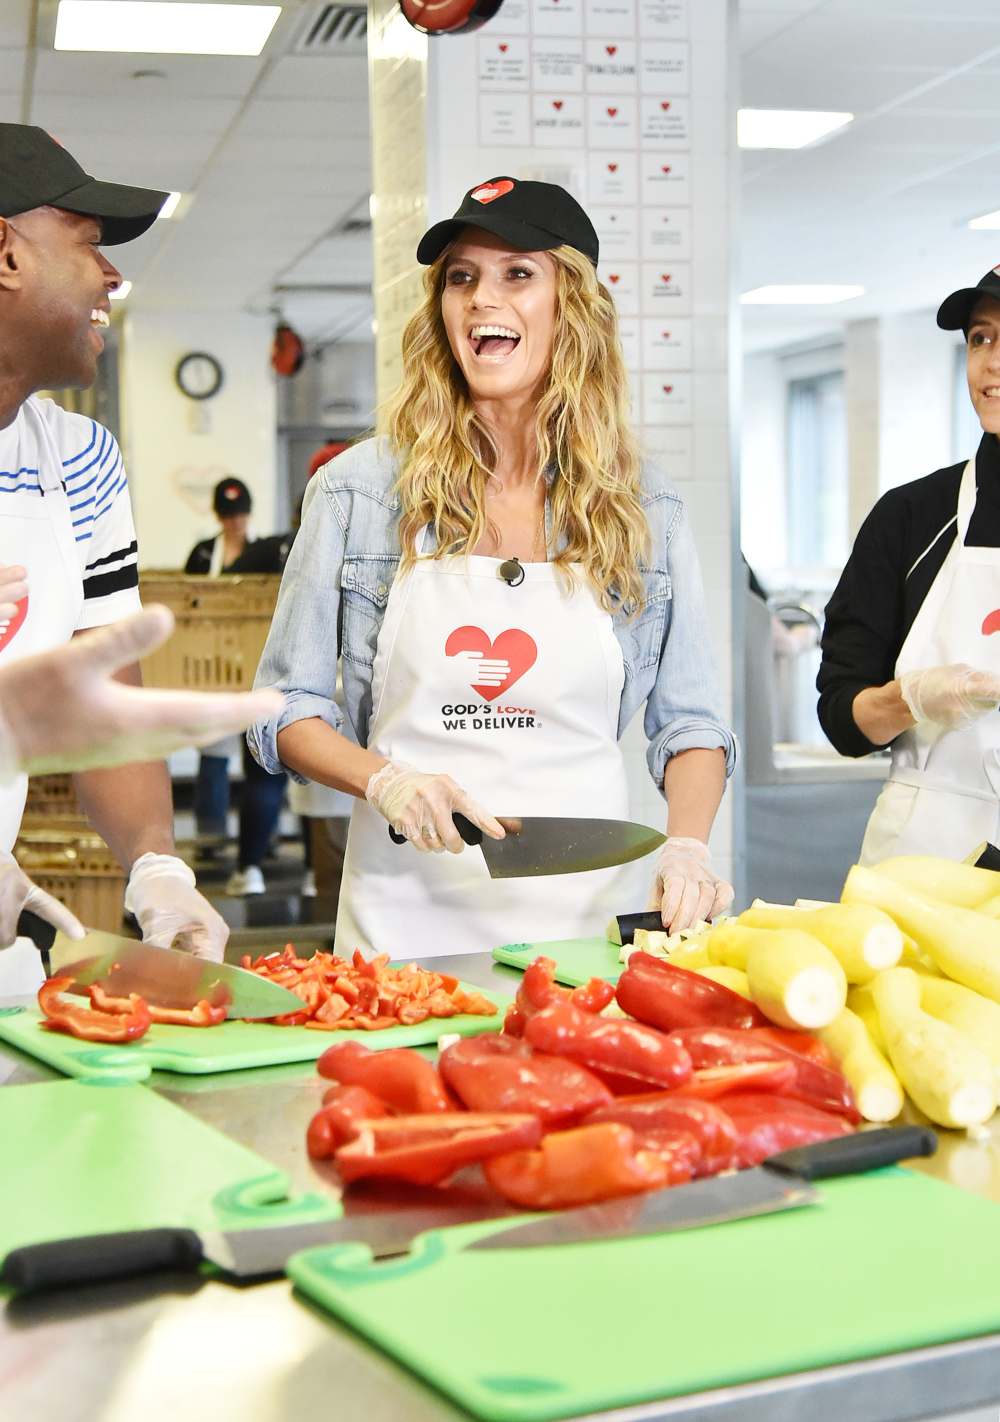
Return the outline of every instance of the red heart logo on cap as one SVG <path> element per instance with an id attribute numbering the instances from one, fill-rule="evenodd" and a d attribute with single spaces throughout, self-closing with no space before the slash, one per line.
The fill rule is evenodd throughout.
<path id="1" fill-rule="evenodd" d="M 617 171 L 619 165 L 617 163 L 613 163 L 609 162 L 607 165 L 609 171 L 613 173 Z"/>
<path id="2" fill-rule="evenodd" d="M 669 283 L 671 279 L 671 274 L 661 274 L 661 280 L 665 283 Z"/>
<path id="3" fill-rule="evenodd" d="M 664 111 L 668 111 L 671 106 L 671 101 L 661 101 L 661 109 Z"/>
<path id="4" fill-rule="evenodd" d="M 0 623 L 0 652 L 8 645 L 24 623 L 27 614 L 29 598 L 25 596 L 16 605 L 15 615 L 6 623 Z"/>
<path id="5" fill-rule="evenodd" d="M 607 107 L 607 114 L 611 117 L 617 116 L 618 109 L 617 107 Z"/>
<path id="6" fill-rule="evenodd" d="M 1000 609 L 992 611 L 984 620 L 981 628 L 983 636 L 988 636 L 996 632 L 1000 631 Z"/>
<path id="7" fill-rule="evenodd" d="M 470 195 L 472 199 L 483 204 L 487 204 L 505 195 L 513 190 L 514 184 L 511 180 L 504 179 L 495 182 L 486 184 L 473 191 Z"/>
<path id="8" fill-rule="evenodd" d="M 607 54 L 612 57 L 617 51 L 618 46 L 614 45 L 605 46 Z"/>
<path id="9" fill-rule="evenodd" d="M 553 108 L 557 110 L 557 111 L 562 109 L 564 101 L 558 100 L 553 100 L 552 103 Z"/>
<path id="10" fill-rule="evenodd" d="M 445 649 L 446 656 L 453 656 L 466 651 L 479 652 L 484 657 L 508 661 L 510 669 L 506 678 L 499 686 L 483 686 L 472 682 L 472 689 L 486 701 L 492 701 L 502 694 L 528 671 L 537 659 L 537 645 L 530 635 L 519 629 L 506 629 L 492 643 L 485 631 L 477 626 L 466 625 L 457 629 L 447 639 Z"/>
<path id="11" fill-rule="evenodd" d="M 613 284 L 617 284 L 620 279 L 620 274 L 609 274 L 609 281 Z"/>
<path id="12" fill-rule="evenodd" d="M 500 43 L 498 46 L 500 52 L 505 54 L 508 50 L 509 46 L 505 43 Z"/>

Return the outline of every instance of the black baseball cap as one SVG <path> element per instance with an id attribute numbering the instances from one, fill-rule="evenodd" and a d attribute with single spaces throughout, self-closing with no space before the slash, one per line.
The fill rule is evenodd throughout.
<path id="1" fill-rule="evenodd" d="M 974 306 L 985 295 L 1000 301 L 1000 265 L 990 271 L 972 288 L 962 288 L 950 294 L 941 304 L 937 313 L 937 326 L 944 330 L 958 330 L 967 331 Z"/>
<path id="2" fill-rule="evenodd" d="M 555 184 L 501 176 L 479 183 L 467 192 L 454 216 L 433 225 L 422 237 L 417 249 L 417 260 L 424 265 L 431 265 L 464 227 L 474 226 L 495 234 L 521 251 L 548 250 L 564 244 L 581 251 L 596 267 L 599 251 L 598 236 L 586 212 L 569 192 Z"/>
<path id="3" fill-rule="evenodd" d="M 230 476 L 218 482 L 213 492 L 213 509 L 217 516 L 221 518 L 250 513 L 252 508 L 252 498 L 248 486 L 242 481 L 234 476 Z"/>
<path id="4" fill-rule="evenodd" d="M 102 245 L 120 244 L 138 237 L 151 226 L 169 193 L 103 182 L 89 176 L 67 151 L 41 127 L 0 122 L 0 217 L 11 217 L 46 205 L 99 219 L 102 224 Z"/>

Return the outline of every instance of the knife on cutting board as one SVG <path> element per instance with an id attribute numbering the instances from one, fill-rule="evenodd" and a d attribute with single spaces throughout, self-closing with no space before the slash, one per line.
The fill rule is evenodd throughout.
<path id="1" fill-rule="evenodd" d="M 452 820 L 466 845 L 481 848 L 491 878 L 511 878 L 584 872 L 623 864 L 645 856 L 665 842 L 666 836 L 645 825 L 622 820 L 563 817 L 499 817 L 507 833 L 503 840 L 493 840 L 462 814 L 455 813 Z M 405 844 L 407 839 L 389 826 L 389 835 L 395 844 Z"/>
<path id="2" fill-rule="evenodd" d="M 226 1018 L 268 1018 L 301 1010 L 301 1000 L 290 991 L 254 973 L 228 964 L 212 962 L 174 949 L 161 948 L 91 928 L 83 939 L 71 939 L 28 911 L 19 917 L 18 932 L 33 939 L 40 951 L 47 949 L 52 975 L 70 973 L 75 980 L 69 991 L 83 995 L 87 987 L 98 982 L 112 997 L 136 993 L 160 1007 L 187 1009 L 206 999 L 214 1005 L 226 1005 Z"/>
<path id="3" fill-rule="evenodd" d="M 470 1249 L 517 1249 L 583 1243 L 619 1237 L 632 1238 L 714 1225 L 821 1203 L 822 1196 L 810 1182 L 845 1175 L 858 1174 L 920 1156 L 930 1156 L 938 1149 L 935 1131 L 923 1127 L 909 1126 L 863 1131 L 776 1154 L 755 1167 L 649 1193 L 553 1213 L 545 1218 L 516 1224 L 466 1245 Z"/>

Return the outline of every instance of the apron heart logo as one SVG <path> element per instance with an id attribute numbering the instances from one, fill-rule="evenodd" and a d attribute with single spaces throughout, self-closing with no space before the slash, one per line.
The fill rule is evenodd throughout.
<path id="1" fill-rule="evenodd" d="M 25 596 L 16 605 L 15 615 L 8 621 L 0 623 L 0 651 L 4 650 L 14 637 L 24 623 L 28 609 L 29 597 Z"/>
<path id="2" fill-rule="evenodd" d="M 996 632 L 1000 631 L 1000 609 L 993 611 L 984 619 L 981 630 L 983 636 L 988 636 Z"/>
<path id="3" fill-rule="evenodd" d="M 506 629 L 492 643 L 483 629 L 471 625 L 458 628 L 447 639 L 445 649 L 446 656 L 455 656 L 464 652 L 480 653 L 482 659 L 507 663 L 508 670 L 498 685 L 472 683 L 472 689 L 486 701 L 491 701 L 505 692 L 530 669 L 537 659 L 537 645 L 530 635 L 519 629 Z M 479 674 L 479 665 L 472 667 L 473 675 Z"/>
<path id="4" fill-rule="evenodd" d="M 492 184 L 485 185 L 477 189 L 470 194 L 472 199 L 482 204 L 487 204 L 512 191 L 514 186 L 513 182 L 505 179 Z"/>

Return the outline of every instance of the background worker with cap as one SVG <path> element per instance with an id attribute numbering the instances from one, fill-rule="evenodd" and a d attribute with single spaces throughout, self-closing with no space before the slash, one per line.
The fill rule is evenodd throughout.
<path id="1" fill-rule="evenodd" d="M 252 497 L 248 486 L 235 476 L 229 475 L 217 483 L 213 491 L 212 506 L 220 525 L 220 532 L 213 537 L 198 542 L 189 554 L 184 571 L 189 574 L 204 574 L 215 576 L 225 572 L 242 571 L 236 565 L 253 538 L 249 523 L 252 510 Z"/>
<path id="2" fill-rule="evenodd" d="M 37 397 L 37 390 L 91 385 L 104 342 L 101 330 L 110 324 L 110 295 L 122 277 L 99 248 L 136 238 L 153 223 L 166 193 L 96 181 L 41 128 L 0 123 L 0 564 L 24 566 L 28 590 L 15 615 L 0 627 L 0 665 L 64 643 L 77 633 L 115 620 L 139 608 L 136 538 L 122 457 L 112 434 L 95 422 Z M 146 941 L 167 947 L 175 940 L 202 956 L 221 958 L 228 933 L 225 923 L 196 889 L 193 872 L 174 852 L 171 786 L 164 761 L 145 762 L 78 772 L 77 793 L 90 819 L 129 872 L 124 905 L 136 915 Z M 0 956 L 0 994 L 29 991 L 41 980 L 40 962 L 32 947 L 22 942 Z M 27 788 L 23 773 L 0 791 L 0 851 L 9 852 L 17 835 Z M 140 685 L 137 663 L 118 671 L 118 679 Z"/>
<path id="3" fill-rule="evenodd" d="M 857 757 L 891 744 L 892 769 L 869 820 L 860 860 L 869 864 L 897 854 L 931 854 L 962 859 L 980 842 L 1000 840 L 1000 636 L 1000 534 L 1000 268 L 995 268 L 974 287 L 954 291 L 938 308 L 937 326 L 966 333 L 968 391 L 984 432 L 975 457 L 891 490 L 879 500 L 859 532 L 852 554 L 827 608 L 819 677 L 819 717 L 829 740 L 843 754 Z"/>
<path id="4" fill-rule="evenodd" d="M 557 185 L 503 176 L 470 188 L 453 217 L 431 227 L 418 245 L 426 294 L 403 334 L 403 381 L 389 408 L 387 437 L 354 444 L 314 476 L 307 489 L 302 526 L 290 554 L 257 680 L 287 692 L 285 711 L 250 729 L 249 740 L 262 763 L 355 795 L 337 921 L 339 949 L 367 945 L 396 956 L 463 952 L 492 944 L 590 934 L 650 883 L 664 922 L 678 928 L 725 908 L 733 891 L 711 868 L 707 839 L 736 747 L 720 715 L 696 554 L 680 501 L 657 470 L 644 464 L 628 425 L 627 380 L 613 301 L 597 277 L 598 239 L 590 219 L 571 194 Z M 631 816 L 620 734 L 644 704 L 650 773 L 668 800 L 670 836 L 656 865 L 507 880 L 490 880 L 481 854 L 466 853 L 452 816 L 458 810 L 495 839 L 505 835 L 496 815 Z M 339 734 L 344 715 L 335 704 L 339 653 L 347 717 L 359 743 Z M 389 838 L 390 826 L 410 841 L 398 847 Z"/>

